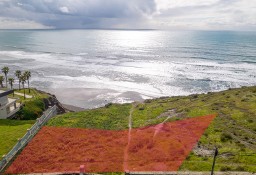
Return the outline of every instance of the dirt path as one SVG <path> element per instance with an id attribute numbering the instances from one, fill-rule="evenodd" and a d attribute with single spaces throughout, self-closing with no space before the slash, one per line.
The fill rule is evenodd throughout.
<path id="1" fill-rule="evenodd" d="M 130 144 L 131 139 L 132 123 L 132 114 L 134 110 L 135 104 L 133 103 L 131 108 L 130 111 L 128 119 L 128 128 L 129 126 L 128 134 L 128 138 L 127 145 L 124 152 L 124 172 L 128 172 L 129 168 L 128 163 L 128 157 L 129 159 L 128 155 L 128 151 Z"/>
<path id="2" fill-rule="evenodd" d="M 13 93 L 20 96 L 24 96 L 24 94 L 22 93 L 15 92 Z M 25 97 L 28 98 L 33 98 L 33 96 L 25 94 Z"/>
<path id="3" fill-rule="evenodd" d="M 171 113 L 172 115 L 167 116 L 165 120 L 161 123 L 155 126 L 155 132 L 153 137 L 153 141 L 154 139 L 161 130 L 163 128 L 164 122 L 165 124 L 168 120 L 169 119 L 175 115 L 174 113 L 176 113 L 172 110 L 171 112 L 173 113 Z"/>

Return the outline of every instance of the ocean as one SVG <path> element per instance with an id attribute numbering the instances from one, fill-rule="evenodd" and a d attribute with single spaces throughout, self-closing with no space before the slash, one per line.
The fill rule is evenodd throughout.
<path id="1" fill-rule="evenodd" d="M 251 86 L 256 85 L 256 32 L 207 31 L 173 31 L 151 30 L 0 30 L 0 67 L 7 66 L 11 69 L 8 77 L 14 77 L 14 70 L 30 70 L 32 74 L 30 86 L 55 93 L 62 103 L 85 108 L 95 108 L 110 102 L 123 103 L 164 96 L 176 96 L 217 91 L 244 86 Z"/>

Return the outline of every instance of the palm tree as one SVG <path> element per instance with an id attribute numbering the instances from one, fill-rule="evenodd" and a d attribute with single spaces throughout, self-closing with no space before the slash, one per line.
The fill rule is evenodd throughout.
<path id="1" fill-rule="evenodd" d="M 14 78 L 9 78 L 8 81 L 11 87 L 12 90 L 13 88 Z M 14 90 L 13 92 L 13 97 L 14 95 Z"/>
<path id="2" fill-rule="evenodd" d="M 20 81 L 21 71 L 20 70 L 16 70 L 15 72 L 15 76 L 18 78 L 19 82 L 19 91 L 20 89 Z"/>
<path id="3" fill-rule="evenodd" d="M 24 92 L 24 99 L 26 99 L 25 94 L 25 90 L 24 86 L 26 81 L 26 76 L 24 76 L 24 74 L 20 76 L 20 81 L 22 84 Z"/>
<path id="4" fill-rule="evenodd" d="M 28 85 L 29 93 L 30 93 L 29 80 L 31 76 L 31 72 L 29 71 L 25 71 L 24 75 L 26 78 Z"/>
<path id="5" fill-rule="evenodd" d="M 1 74 L 0 77 L 0 84 L 3 89 L 3 84 L 4 78 Z"/>
<path id="6" fill-rule="evenodd" d="M 6 85 L 6 89 L 7 87 L 7 75 L 9 72 L 9 67 L 6 66 L 2 68 L 2 71 L 5 75 Z"/>

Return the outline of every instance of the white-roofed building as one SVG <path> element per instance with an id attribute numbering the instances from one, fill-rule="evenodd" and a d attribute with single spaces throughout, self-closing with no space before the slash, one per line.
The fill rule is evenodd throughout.
<path id="1" fill-rule="evenodd" d="M 13 93 L 13 90 L 4 91 L 0 90 L 0 119 L 5 119 L 12 116 L 13 115 L 20 109 L 20 103 L 17 103 L 17 101 L 18 99 L 13 98 L 9 98 L 8 95 Z"/>

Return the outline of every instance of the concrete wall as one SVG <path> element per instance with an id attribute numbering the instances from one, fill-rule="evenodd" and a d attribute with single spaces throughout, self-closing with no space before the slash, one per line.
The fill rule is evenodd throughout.
<path id="1" fill-rule="evenodd" d="M 6 119 L 7 115 L 7 111 L 6 108 L 2 108 L 4 109 L 0 109 L 0 119 Z"/>
<path id="2" fill-rule="evenodd" d="M 6 96 L 2 97 L 0 97 L 0 106 L 2 106 L 8 103 L 8 97 Z"/>
<path id="3" fill-rule="evenodd" d="M 6 108 L 4 108 L 0 109 L 0 120 L 1 119 L 5 119 L 7 116 L 7 112 Z M 2 97 L 0 99 L 0 108 L 2 107 L 6 104 L 8 103 L 8 97 L 6 96 Z"/>

